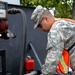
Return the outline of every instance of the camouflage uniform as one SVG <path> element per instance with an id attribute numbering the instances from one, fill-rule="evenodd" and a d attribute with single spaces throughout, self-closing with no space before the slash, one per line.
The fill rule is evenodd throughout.
<path id="1" fill-rule="evenodd" d="M 54 75 L 56 71 L 56 67 L 60 58 L 61 58 L 61 54 L 62 54 L 64 48 L 67 49 L 75 42 L 75 24 L 64 20 L 62 20 L 58 21 L 54 22 L 54 23 L 48 34 L 48 37 L 47 48 L 46 48 L 48 52 L 47 51 L 46 61 L 45 59 L 45 64 L 43 65 L 42 74 L 43 75 Z M 71 67 L 74 71 L 75 69 L 75 50 L 70 53 L 71 61 Z"/>

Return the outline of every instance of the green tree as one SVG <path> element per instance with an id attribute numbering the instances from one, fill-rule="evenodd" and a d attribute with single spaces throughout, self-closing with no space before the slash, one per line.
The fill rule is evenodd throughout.
<path id="1" fill-rule="evenodd" d="M 36 7 L 38 5 L 42 5 L 43 7 L 54 8 L 55 8 L 54 13 L 55 18 L 56 17 L 67 18 L 72 18 L 72 10 L 73 0 L 20 0 L 21 5 L 27 6 Z"/>

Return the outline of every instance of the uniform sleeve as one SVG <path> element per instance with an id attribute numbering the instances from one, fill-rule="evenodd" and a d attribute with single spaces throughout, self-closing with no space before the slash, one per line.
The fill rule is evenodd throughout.
<path id="1" fill-rule="evenodd" d="M 58 62 L 61 57 L 62 52 L 64 48 L 64 42 L 61 35 L 62 35 L 62 34 L 59 28 L 61 28 L 57 26 L 57 27 L 52 28 L 48 34 L 48 38 L 47 49 L 47 54 L 46 58 L 45 63 L 43 66 L 42 73 L 44 75 L 51 75 L 55 74 L 56 70 L 56 65 L 57 67 Z"/>

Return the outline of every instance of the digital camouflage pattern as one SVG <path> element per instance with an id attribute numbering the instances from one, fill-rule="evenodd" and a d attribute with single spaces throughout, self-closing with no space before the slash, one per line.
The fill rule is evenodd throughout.
<path id="1" fill-rule="evenodd" d="M 54 22 L 54 23 L 48 34 L 48 37 L 47 48 L 46 48 L 48 52 L 47 51 L 46 61 L 45 59 L 45 64 L 43 65 L 42 74 L 43 75 L 54 75 L 56 73 L 56 69 L 59 59 L 61 59 L 62 51 L 63 53 L 64 48 L 67 49 L 75 42 L 75 23 L 70 22 L 63 20 L 58 21 Z M 75 50 L 73 50 L 70 52 L 71 62 L 71 67 L 74 71 L 75 69 Z"/>

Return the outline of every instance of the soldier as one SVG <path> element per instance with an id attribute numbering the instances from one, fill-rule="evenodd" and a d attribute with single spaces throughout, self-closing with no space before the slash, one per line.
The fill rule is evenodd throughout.
<path id="1" fill-rule="evenodd" d="M 47 49 L 47 54 L 46 58 L 45 63 L 43 66 L 43 69 L 40 71 L 42 71 L 42 75 L 55 75 L 56 73 L 56 72 L 60 75 L 60 74 L 64 75 L 68 75 L 66 74 L 70 71 L 71 72 L 75 70 L 75 53 L 74 49 L 70 50 L 72 52 L 69 52 L 67 51 L 70 46 L 75 42 L 75 22 L 73 20 L 67 19 L 56 19 L 51 13 L 48 9 L 44 8 L 40 5 L 38 5 L 33 12 L 31 16 L 31 19 L 35 22 L 34 27 L 34 29 L 38 27 L 42 28 L 40 29 L 47 32 L 48 32 L 48 39 L 47 46 L 46 51 Z M 65 54 L 66 56 L 66 57 L 64 56 Z M 71 59 L 71 63 L 70 61 Z"/>

